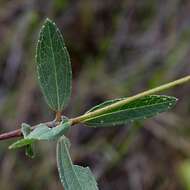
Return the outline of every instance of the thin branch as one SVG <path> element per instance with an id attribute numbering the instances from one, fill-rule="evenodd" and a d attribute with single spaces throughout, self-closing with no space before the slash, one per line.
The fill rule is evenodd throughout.
<path id="1" fill-rule="evenodd" d="M 21 129 L 18 129 L 8 132 L 0 134 L 0 140 L 5 140 L 13 138 L 21 137 L 22 135 Z M 55 121 L 52 121 L 44 123 L 45 124 L 49 127 L 52 128 L 56 126 L 56 122 Z M 34 126 L 30 127 L 33 129 L 34 129 L 38 126 L 36 125 Z"/>
<path id="2" fill-rule="evenodd" d="M 157 93 L 161 91 L 166 90 L 168 89 L 184 83 L 190 81 L 190 75 L 187 76 L 182 78 L 166 84 L 160 86 L 152 89 L 135 95 L 125 99 L 104 107 L 100 109 L 87 113 L 81 116 L 75 118 L 69 119 L 70 124 L 73 125 L 81 123 L 89 119 L 105 113 L 106 112 L 119 107 L 137 99 L 149 95 Z M 18 137 L 22 136 L 21 130 L 19 129 L 13 131 L 1 134 L 0 135 L 0 140 L 3 140 Z M 57 124 L 55 120 L 53 121 L 51 121 L 44 124 L 48 125 L 51 128 L 56 126 L 58 123 Z M 33 126 L 32 127 L 33 130 L 37 125 Z M 60 115 L 57 116 L 60 117 Z"/>

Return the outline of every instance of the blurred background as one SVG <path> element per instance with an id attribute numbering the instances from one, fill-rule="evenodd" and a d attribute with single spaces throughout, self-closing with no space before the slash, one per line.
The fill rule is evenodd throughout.
<path id="1" fill-rule="evenodd" d="M 69 117 L 73 117 L 83 113 L 91 107 L 108 99 L 133 95 L 139 92 L 190 74 L 190 0 L 159 0 L 155 1 L 149 0 L 64 0 L 0 0 L 0 133 L 19 128 L 22 122 L 26 122 L 32 125 L 38 123 L 52 120 L 54 115 L 44 101 L 37 82 L 35 63 L 35 50 L 39 31 L 45 18 L 48 17 L 55 21 L 63 35 L 71 57 L 73 72 L 73 91 L 69 106 L 65 109 L 64 114 Z M 190 85 L 186 84 L 162 93 L 175 96 L 180 99 L 176 107 L 169 112 L 161 114 L 154 118 L 140 122 L 113 128 L 99 129 L 93 129 L 82 126 L 73 127 L 68 135 L 72 143 L 71 152 L 74 163 L 90 167 L 95 175 L 101 190 L 190 190 Z M 8 140 L 0 143 L 0 190 L 59 190 L 63 189 L 58 177 L 55 154 L 55 143 L 39 143 L 36 147 L 37 157 L 31 160 L 25 156 L 24 150 L 14 151 L 8 150 L 8 145 L 14 140 Z"/>

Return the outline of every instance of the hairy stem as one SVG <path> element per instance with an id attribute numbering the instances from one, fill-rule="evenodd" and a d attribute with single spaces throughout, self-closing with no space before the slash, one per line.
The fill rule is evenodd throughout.
<path id="1" fill-rule="evenodd" d="M 137 99 L 149 95 L 154 94 L 159 92 L 176 86 L 187 82 L 190 81 L 190 75 L 187 76 L 182 78 L 166 84 L 160 86 L 143 92 L 130 97 L 124 100 L 119 101 L 110 105 L 106 106 L 102 108 L 85 114 L 81 116 L 75 118 L 69 119 L 71 125 L 82 123 L 87 120 L 89 119 L 105 113 L 106 112 L 119 107 Z M 1 134 L 0 135 L 0 140 L 3 140 L 18 137 L 22 136 L 21 130 L 19 129 L 13 131 Z M 54 127 L 56 126 L 58 121 L 55 121 L 58 120 L 60 117 L 60 113 L 57 113 L 56 118 L 56 119 L 57 120 L 44 123 L 50 127 Z M 36 126 L 32 126 L 33 130 Z"/>

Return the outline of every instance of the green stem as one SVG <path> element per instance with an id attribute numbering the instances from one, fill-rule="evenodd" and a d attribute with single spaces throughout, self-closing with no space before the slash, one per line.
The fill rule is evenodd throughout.
<path id="1" fill-rule="evenodd" d="M 76 124 L 81 123 L 89 119 L 105 113 L 112 110 L 113 109 L 117 108 L 126 104 L 130 102 L 148 95 L 154 94 L 159 92 L 176 86 L 187 82 L 190 81 L 190 75 L 187 76 L 182 78 L 166 84 L 160 86 L 143 92 L 130 97 L 112 104 L 113 105 L 109 105 L 97 110 L 90 112 L 78 117 L 71 119 L 70 118 L 71 125 L 72 125 Z"/>

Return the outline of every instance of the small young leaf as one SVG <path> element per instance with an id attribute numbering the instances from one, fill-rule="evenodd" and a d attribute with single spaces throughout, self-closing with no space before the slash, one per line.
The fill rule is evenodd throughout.
<path id="1" fill-rule="evenodd" d="M 42 140 L 55 140 L 57 139 L 67 132 L 69 127 L 70 127 L 70 126 L 69 122 L 65 122 L 63 123 L 62 123 L 58 126 L 53 128 L 49 128 L 49 127 L 43 124 L 39 124 L 42 125 L 38 127 L 27 137 L 31 139 Z"/>
<path id="2" fill-rule="evenodd" d="M 149 96 L 146 96 L 128 103 L 128 104 L 122 106 L 111 110 L 110 111 L 95 117 L 85 120 L 84 123 L 90 126 L 94 127 L 98 127 L 111 126 L 113 125 L 126 123 L 132 121 L 143 119 L 145 119 L 149 117 L 151 117 L 159 113 L 164 112 L 172 108 L 176 103 L 177 99 L 174 97 L 166 96 L 153 95 Z M 103 103 L 89 110 L 87 113 L 97 110 L 104 107 L 112 104 L 118 101 L 123 100 L 121 99 L 117 99 L 115 100 L 110 100 Z"/>
<path id="3" fill-rule="evenodd" d="M 13 149 L 18 148 L 34 143 L 35 141 L 42 140 L 55 140 L 62 136 L 62 135 L 66 133 L 70 126 L 70 123 L 67 121 L 63 121 L 58 126 L 53 128 L 49 128 L 48 126 L 44 124 L 40 124 L 28 135 L 23 139 L 17 141 L 11 145 L 10 144 L 9 149 Z"/>
<path id="4" fill-rule="evenodd" d="M 47 19 L 46 20 L 41 30 L 39 40 L 37 46 L 36 58 L 37 66 L 38 77 L 41 89 L 48 105 L 55 111 L 62 111 L 66 104 L 67 104 L 71 94 L 71 87 L 72 73 L 70 60 L 69 55 L 67 50 L 61 33 L 55 24 L 51 20 Z"/>
<path id="5" fill-rule="evenodd" d="M 34 148 L 34 144 L 28 144 L 30 145 L 26 145 L 25 155 L 32 159 L 35 158 L 36 152 L 35 154 Z"/>
<path id="6" fill-rule="evenodd" d="M 32 130 L 31 131 L 31 126 L 25 123 L 22 123 L 21 127 L 21 131 L 25 139 L 28 135 L 29 135 Z"/>
<path id="7" fill-rule="evenodd" d="M 27 146 L 26 144 L 25 152 L 26 156 L 31 157 L 29 158 L 34 158 L 35 156 L 34 145 L 32 144 L 28 144 Z M 31 126 L 25 123 L 22 123 L 21 130 L 22 133 L 24 137 L 24 139 L 30 134 L 32 130 L 31 131 Z"/>
<path id="8" fill-rule="evenodd" d="M 69 151 L 70 143 L 68 139 L 64 136 L 62 136 L 59 140 L 57 144 L 57 162 L 59 174 L 61 181 L 65 190 L 98 190 L 97 184 L 94 178 L 92 173 L 88 167 L 85 168 L 80 166 L 75 165 L 74 166 L 70 157 Z"/>
<path id="9" fill-rule="evenodd" d="M 25 138 L 27 139 L 22 139 L 15 142 L 9 146 L 9 149 L 13 149 L 20 148 L 24 146 L 26 146 L 35 142 L 35 140 L 33 139 L 29 139 Z"/>

